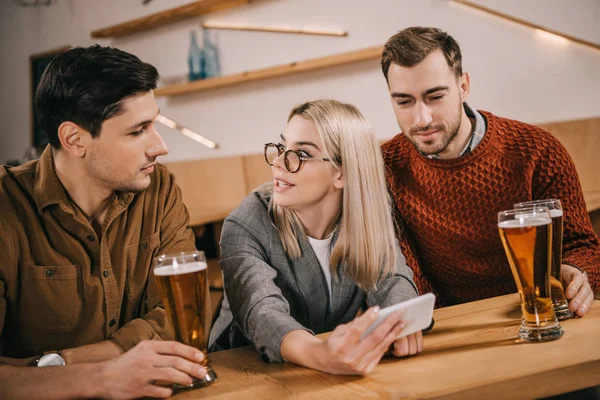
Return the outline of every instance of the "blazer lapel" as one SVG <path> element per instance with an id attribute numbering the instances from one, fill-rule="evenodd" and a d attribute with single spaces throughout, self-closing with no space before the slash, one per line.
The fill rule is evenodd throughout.
<path id="1" fill-rule="evenodd" d="M 356 295 L 356 291 L 360 290 L 353 280 L 351 279 L 344 273 L 345 265 L 340 266 L 339 275 L 336 277 L 332 276 L 332 290 L 333 304 L 327 319 L 327 326 L 334 327 L 340 322 L 340 317 L 346 313 L 348 306 L 352 305 L 354 299 Z"/>
<path id="2" fill-rule="evenodd" d="M 296 279 L 299 289 L 303 296 L 306 306 L 307 318 L 311 329 L 317 333 L 324 332 L 326 324 L 328 306 L 329 300 L 327 284 L 320 264 L 311 246 L 305 237 L 298 238 L 302 252 L 302 256 L 297 260 L 292 260 L 292 269 Z"/>
<path id="3" fill-rule="evenodd" d="M 346 268 L 346 264 L 342 262 L 338 269 L 338 273 L 335 275 L 332 274 L 332 293 L 333 303 L 327 319 L 328 330 L 332 330 L 339 323 L 341 316 L 345 314 L 347 311 L 348 306 L 351 306 L 356 296 L 356 291 L 360 290 L 354 281 L 347 276 L 345 272 Z M 338 231 L 335 231 L 331 246 L 334 246 L 338 237 Z"/>

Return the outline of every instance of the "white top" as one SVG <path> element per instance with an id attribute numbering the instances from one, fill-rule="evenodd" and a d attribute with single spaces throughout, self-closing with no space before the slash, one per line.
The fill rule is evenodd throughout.
<path id="1" fill-rule="evenodd" d="M 308 235 L 309 242 L 315 253 L 323 271 L 324 275 L 326 279 L 329 297 L 329 303 L 331 308 L 332 302 L 331 273 L 330 262 L 331 250 L 331 246 L 330 246 L 333 235 L 329 235 L 329 237 L 321 240 L 313 238 Z"/>

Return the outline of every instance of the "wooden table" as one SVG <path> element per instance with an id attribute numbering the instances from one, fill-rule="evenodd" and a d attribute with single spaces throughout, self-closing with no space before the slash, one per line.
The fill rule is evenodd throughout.
<path id="1" fill-rule="evenodd" d="M 600 301 L 596 300 L 589 313 L 583 318 L 569 320 L 562 323 L 565 334 L 560 340 L 544 343 L 522 343 L 516 340 L 520 319 L 519 297 L 514 294 L 435 310 L 436 324 L 432 332 L 424 337 L 424 352 L 414 357 L 401 359 L 385 358 L 371 374 L 365 377 L 334 376 L 290 364 L 268 364 L 263 362 L 253 348 L 247 347 L 209 354 L 219 380 L 210 387 L 177 394 L 174 399 L 276 399 L 280 398 L 342 400 L 358 398 L 371 399 L 430 399 L 434 398 L 453 399 L 482 398 L 505 399 L 533 398 L 554 395 L 600 384 Z"/>

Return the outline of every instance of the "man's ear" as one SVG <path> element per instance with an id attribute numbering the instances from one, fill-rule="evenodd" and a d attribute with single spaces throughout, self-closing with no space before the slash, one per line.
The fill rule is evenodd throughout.
<path id="1" fill-rule="evenodd" d="M 464 72 L 462 76 L 459 79 L 459 86 L 461 98 L 461 102 L 463 102 L 467 101 L 469 93 L 470 93 L 470 77 L 468 73 Z"/>
<path id="2" fill-rule="evenodd" d="M 341 190 L 342 189 L 344 188 L 344 179 L 343 174 L 341 170 L 340 170 L 335 173 L 334 187 Z"/>
<path id="3" fill-rule="evenodd" d="M 89 133 L 73 122 L 69 121 L 65 121 L 58 127 L 58 138 L 61 145 L 61 149 L 63 149 L 67 152 L 76 157 L 81 157 L 85 156 L 86 150 L 86 143 L 91 137 Z"/>

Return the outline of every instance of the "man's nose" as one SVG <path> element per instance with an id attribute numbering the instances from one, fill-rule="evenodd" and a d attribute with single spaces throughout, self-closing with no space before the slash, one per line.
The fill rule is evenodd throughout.
<path id="1" fill-rule="evenodd" d="M 426 104 L 419 102 L 416 107 L 416 113 L 414 123 L 415 127 L 423 128 L 429 125 L 433 120 L 431 110 Z"/>
<path id="2" fill-rule="evenodd" d="M 146 153 L 149 158 L 154 158 L 168 154 L 168 148 L 160 135 L 153 126 L 151 128 L 152 142 L 151 146 L 147 149 Z"/>

